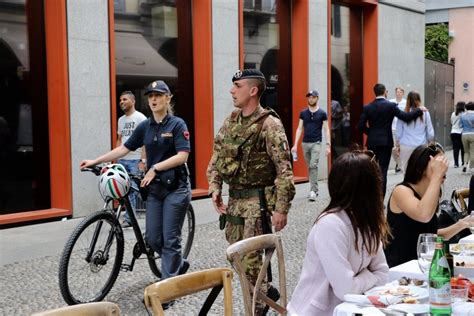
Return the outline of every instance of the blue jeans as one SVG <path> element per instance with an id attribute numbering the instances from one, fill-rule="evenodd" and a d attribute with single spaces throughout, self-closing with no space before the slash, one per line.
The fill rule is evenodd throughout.
<path id="1" fill-rule="evenodd" d="M 149 191 L 146 206 L 146 238 L 148 243 L 153 250 L 161 255 L 161 261 L 162 279 L 164 279 L 178 275 L 180 269 L 183 263 L 181 243 L 181 233 L 184 220 L 191 198 L 191 189 L 189 181 L 180 180 L 179 188 L 171 192 L 167 190 L 159 183 L 153 182 L 149 185 Z"/>
<path id="2" fill-rule="evenodd" d="M 136 175 L 138 172 L 138 163 L 141 161 L 138 159 L 134 159 L 130 160 L 126 159 L 120 159 L 119 158 L 118 163 L 123 165 L 128 173 L 131 174 Z M 136 192 L 130 189 L 129 198 L 130 202 L 132 206 L 132 210 L 134 213 L 136 218 L 136 200 L 138 192 Z M 130 224 L 131 224 L 130 217 L 128 213 L 129 212 L 128 208 L 124 215 L 124 220 Z M 136 184 L 132 179 L 131 182 L 133 187 L 138 189 L 137 185 Z"/>

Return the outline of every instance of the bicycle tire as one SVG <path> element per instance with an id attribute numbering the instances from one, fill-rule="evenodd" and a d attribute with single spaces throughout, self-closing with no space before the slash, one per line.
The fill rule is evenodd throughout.
<path id="1" fill-rule="evenodd" d="M 187 258 L 191 250 L 195 232 L 195 215 L 194 210 L 191 203 L 190 203 L 184 220 L 182 232 L 182 239 L 183 251 L 182 249 L 183 258 Z"/>
<path id="2" fill-rule="evenodd" d="M 123 258 L 124 250 L 124 238 L 122 228 L 112 213 L 105 211 L 100 211 L 92 214 L 85 218 L 75 229 L 69 238 L 62 253 L 59 266 L 59 283 L 60 291 L 66 303 L 70 305 L 101 301 L 108 294 L 115 282 L 119 274 Z M 85 257 L 91 244 L 92 237 L 97 229 L 100 224 L 100 228 L 97 232 L 97 238 L 95 250 L 90 261 L 86 262 Z M 103 248 L 107 242 L 111 232 L 112 237 L 107 256 L 103 257 Z M 78 259 L 80 258 L 84 259 L 84 261 Z M 109 261 L 113 258 L 113 262 Z"/>

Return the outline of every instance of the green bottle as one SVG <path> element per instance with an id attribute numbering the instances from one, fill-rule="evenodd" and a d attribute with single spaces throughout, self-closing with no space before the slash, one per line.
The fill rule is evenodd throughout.
<path id="1" fill-rule="evenodd" d="M 437 237 L 436 242 L 435 250 L 431 264 L 429 274 L 429 290 L 430 312 L 431 315 L 451 315 L 452 310 L 451 306 L 450 283 L 451 274 L 447 259 L 446 259 L 443 248 L 443 237 Z"/>

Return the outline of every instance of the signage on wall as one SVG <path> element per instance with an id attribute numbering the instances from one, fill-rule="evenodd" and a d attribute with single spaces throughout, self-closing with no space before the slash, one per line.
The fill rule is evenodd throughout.
<path id="1" fill-rule="evenodd" d="M 467 82 L 463 82 L 462 84 L 463 92 L 468 92 L 469 90 L 469 83 Z"/>

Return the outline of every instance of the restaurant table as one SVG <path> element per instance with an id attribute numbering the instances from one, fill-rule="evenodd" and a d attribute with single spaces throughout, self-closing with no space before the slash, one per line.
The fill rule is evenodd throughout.
<path id="1" fill-rule="evenodd" d="M 356 304 L 344 302 L 336 306 L 333 313 L 333 316 L 352 316 L 356 315 L 373 316 L 382 316 L 386 314 L 380 310 L 374 307 L 361 307 Z M 452 304 L 452 316 L 474 316 L 474 303 L 464 302 L 458 302 Z M 429 304 L 415 304 L 418 305 L 423 305 L 422 309 L 429 311 Z M 419 314 L 407 313 L 405 315 L 429 315 L 429 312 Z M 403 313 L 398 313 L 394 309 L 393 313 L 399 315 Z"/>
<path id="2" fill-rule="evenodd" d="M 427 280 L 427 276 L 423 274 L 419 268 L 417 260 L 412 260 L 403 264 L 390 268 L 389 273 L 389 281 L 397 280 L 403 276 L 411 278 Z M 361 307 L 356 304 L 344 302 L 340 304 L 334 309 L 333 316 L 352 316 L 357 314 L 366 315 L 371 315 L 375 316 L 380 315 L 385 315 L 384 313 L 374 307 Z M 474 316 L 474 302 L 459 302 L 452 305 L 454 316 Z M 425 308 L 425 310 L 430 307 L 426 304 L 415 304 L 418 305 L 422 305 L 421 309 Z M 412 315 L 411 313 L 406 315 Z"/>
<path id="3" fill-rule="evenodd" d="M 414 279 L 425 280 L 426 282 L 427 278 L 427 275 L 423 274 L 419 267 L 418 262 L 417 260 L 412 260 L 407 262 L 389 269 L 389 281 L 397 280 L 401 278 L 402 277 L 406 277 Z"/>
<path id="4" fill-rule="evenodd" d="M 474 243 L 474 234 L 470 234 L 472 235 L 469 235 L 465 237 L 460 239 L 458 243 Z"/>

